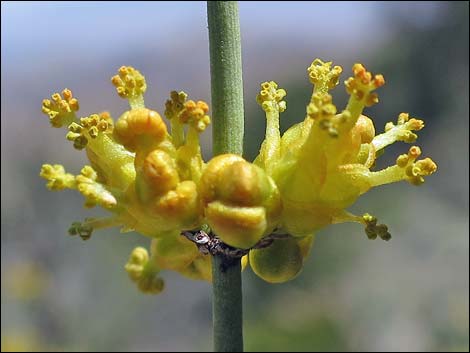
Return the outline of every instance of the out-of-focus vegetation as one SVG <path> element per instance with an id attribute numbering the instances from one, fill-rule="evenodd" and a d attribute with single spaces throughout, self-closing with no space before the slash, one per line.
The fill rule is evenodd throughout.
<path id="1" fill-rule="evenodd" d="M 368 241 L 360 226 L 349 224 L 334 226 L 320 232 L 304 271 L 294 280 L 284 285 L 268 285 L 248 270 L 244 272 L 245 343 L 248 351 L 469 351 L 469 241 L 468 234 L 469 88 L 468 84 L 469 3 L 358 3 L 356 11 L 371 12 L 381 20 L 381 28 L 361 30 L 351 20 L 334 31 L 313 23 L 305 28 L 324 32 L 317 42 L 305 41 L 303 32 L 281 33 L 267 25 L 254 27 L 243 19 L 252 16 L 264 22 L 260 3 L 241 4 L 246 106 L 246 157 L 254 157 L 265 133 L 263 113 L 254 100 L 260 81 L 275 79 L 287 92 L 287 111 L 280 117 L 283 130 L 303 118 L 311 90 L 305 69 L 316 56 L 343 66 L 345 80 L 354 61 L 364 62 L 371 71 L 385 74 L 386 85 L 378 91 L 381 102 L 365 112 L 374 119 L 378 132 L 403 110 L 426 121 L 418 142 L 425 154 L 433 157 L 440 169 L 419 188 L 403 183 L 372 191 L 353 207 L 355 212 L 372 212 L 389 225 L 393 238 L 389 243 Z M 67 350 L 127 350 L 160 351 L 209 350 L 211 346 L 211 307 L 210 288 L 206 283 L 189 281 L 175 274 L 165 274 L 168 289 L 156 298 L 140 294 L 129 281 L 123 267 L 131 248 L 148 240 L 133 234 L 109 237 L 114 230 L 98 232 L 87 243 L 65 235 L 70 222 L 89 216 L 79 195 L 48 193 L 37 175 L 42 162 L 57 161 L 77 171 L 87 160 L 72 149 L 59 131 L 51 129 L 39 110 L 41 99 L 66 85 L 80 98 L 83 115 L 107 105 L 115 117 L 126 105 L 113 95 L 112 85 L 101 84 L 122 64 L 137 66 L 157 88 L 148 93 L 148 104 L 160 111 L 170 89 L 186 89 L 194 99 L 209 99 L 209 66 L 203 2 L 191 16 L 182 6 L 179 16 L 186 14 L 185 21 L 196 18 L 198 36 L 189 48 L 181 45 L 179 31 L 156 32 L 155 37 L 161 39 L 161 47 L 155 41 L 125 50 L 119 42 L 108 52 L 87 51 L 86 43 L 97 38 L 80 38 L 80 26 L 68 28 L 83 51 L 81 59 L 54 51 L 54 25 L 29 21 L 7 22 L 11 4 L 2 5 L 2 76 L 1 133 L 2 160 L 1 335 L 2 351 Z M 38 62 L 51 52 L 49 63 L 17 69 L 7 51 L 16 52 L 20 63 L 23 59 L 14 39 L 18 25 L 52 29 L 37 50 Z M 312 11 L 328 4 L 293 2 L 284 16 Z M 332 92 L 339 110 L 346 101 L 342 86 Z M 105 27 L 96 29 L 96 37 L 103 41 L 113 41 Z M 404 153 L 408 146 L 399 143 L 388 156 Z M 116 23 L 114 9 L 102 24 Z M 263 31 L 267 32 L 262 43 L 252 41 Z M 379 161 L 379 168 L 394 162 L 392 158 Z M 136 26 L 136 36 L 144 33 L 142 24 Z M 143 4 L 138 3 L 132 10 L 135 16 Z M 210 142 L 207 136 L 205 154 L 210 152 Z M 281 21 L 277 28 L 287 29 Z M 152 10 L 158 13 L 158 2 Z"/>

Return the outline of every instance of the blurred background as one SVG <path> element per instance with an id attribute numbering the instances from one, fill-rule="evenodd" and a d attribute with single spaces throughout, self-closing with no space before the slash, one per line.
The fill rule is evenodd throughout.
<path id="1" fill-rule="evenodd" d="M 254 101 L 261 82 L 275 79 L 287 92 L 287 111 L 281 117 L 282 130 L 303 119 L 311 88 L 305 70 L 316 56 L 344 67 L 343 80 L 350 75 L 352 65 L 359 60 L 372 72 L 384 74 L 387 84 L 379 90 L 381 102 L 365 112 L 374 119 L 379 132 L 403 110 L 426 121 L 418 142 L 425 156 L 432 156 L 440 169 L 419 189 L 404 182 L 369 191 L 350 209 L 357 213 L 371 212 L 388 225 L 393 235 L 391 242 L 368 241 L 361 226 L 351 224 L 333 226 L 318 233 L 316 243 L 301 275 L 285 285 L 266 285 L 249 270 L 243 273 L 246 351 L 468 351 L 469 347 L 469 69 L 469 2 L 286 2 L 240 2 L 246 117 L 246 158 L 254 158 L 264 135 L 264 114 Z M 87 242 L 66 235 L 69 224 L 101 211 L 83 209 L 81 196 L 73 192 L 49 193 L 38 175 L 42 163 L 62 163 L 74 174 L 88 161 L 64 139 L 65 131 L 50 128 L 46 117 L 40 113 L 42 99 L 68 86 L 80 100 L 82 116 L 106 109 L 117 117 L 128 105 L 116 95 L 109 79 L 122 64 L 134 66 L 147 76 L 146 105 L 161 112 L 170 91 L 184 89 L 192 98 L 210 101 L 209 54 L 205 2 L 7 2 L 1 3 L 1 351 L 23 350 L 98 351 L 211 351 L 211 287 L 206 283 L 191 281 L 175 273 L 163 273 L 167 289 L 157 297 L 140 294 L 122 269 L 135 244 L 148 245 L 147 239 L 134 233 L 119 234 L 117 229 L 98 232 Z M 407 151 L 407 145 L 397 143 L 380 159 L 379 168 L 393 163 L 397 155 Z M 343 84 L 332 91 L 339 110 L 347 103 Z M 205 158 L 210 157 L 211 133 L 207 131 L 203 140 Z"/>

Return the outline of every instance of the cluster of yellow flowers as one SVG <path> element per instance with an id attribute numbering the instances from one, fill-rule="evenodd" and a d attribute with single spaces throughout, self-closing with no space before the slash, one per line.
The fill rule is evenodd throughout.
<path id="1" fill-rule="evenodd" d="M 114 215 L 105 219 L 89 218 L 82 222 L 74 222 L 68 232 L 88 240 L 93 230 L 110 226 L 121 226 L 121 232 L 135 231 L 151 238 L 150 253 L 141 246 L 133 250 L 125 267 L 130 277 L 143 292 L 158 293 L 165 287 L 159 275 L 161 269 L 176 271 L 190 278 L 211 281 L 211 257 L 200 252 L 195 244 L 181 235 L 185 231 L 204 229 L 216 235 L 228 246 L 247 250 L 242 263 L 249 263 L 256 274 L 268 282 L 277 283 L 294 278 L 300 271 L 313 243 L 315 231 L 331 224 L 352 221 L 362 223 L 369 238 L 390 239 L 388 228 L 371 215 L 356 216 L 344 210 L 371 187 L 403 180 L 418 185 L 424 182 L 424 177 L 436 171 L 436 164 L 429 158 L 417 160 L 422 152 L 415 145 L 397 158 L 396 165 L 377 171 L 370 170 L 384 148 L 396 141 L 414 142 L 418 136 L 414 133 L 425 126 L 422 121 L 401 113 L 396 124 L 388 123 L 383 134 L 376 135 L 372 120 L 361 113 L 363 109 L 378 102 L 378 95 L 373 91 L 385 83 L 382 75 L 373 75 L 360 64 L 353 65 L 353 76 L 344 82 L 350 98 L 346 108 L 338 114 L 329 92 L 338 84 L 342 68 L 316 58 L 308 69 L 313 92 L 303 121 L 293 126 L 281 137 L 279 129 L 279 115 L 286 109 L 285 92 L 273 81 L 263 83 L 257 100 L 267 115 L 266 137 L 258 156 L 252 164 L 238 155 L 228 154 L 216 156 L 206 164 L 201 157 L 199 135 L 211 123 L 206 102 L 188 100 L 186 93 L 173 91 L 166 103 L 164 114 L 171 125 L 171 134 L 159 113 L 145 107 L 143 98 L 146 88 L 145 78 L 133 67 L 121 67 L 112 81 L 120 97 L 128 99 L 130 110 L 123 113 L 115 122 L 108 112 L 77 118 L 79 103 L 68 88 L 43 101 L 43 113 L 48 114 L 52 127 L 65 127 L 69 130 L 66 136 L 77 150 L 85 149 L 90 163 L 76 176 L 66 172 L 61 165 L 42 165 L 41 174 L 50 190 L 77 189 L 85 198 L 85 207 L 102 206 Z M 264 238 L 274 233 L 290 234 L 275 239 L 270 246 L 252 249 Z"/>

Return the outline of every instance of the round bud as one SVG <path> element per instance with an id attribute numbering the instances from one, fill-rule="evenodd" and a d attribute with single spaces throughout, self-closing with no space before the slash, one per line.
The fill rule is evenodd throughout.
<path id="1" fill-rule="evenodd" d="M 263 169 L 246 161 L 241 157 L 230 153 L 216 157 L 209 162 L 201 178 L 199 189 L 205 212 L 205 216 L 208 224 L 214 232 L 227 244 L 235 247 L 247 249 L 253 246 L 265 235 L 271 232 L 276 225 L 281 211 L 281 204 L 279 192 L 275 184 Z"/>
<path id="2" fill-rule="evenodd" d="M 245 249 L 253 246 L 260 240 L 267 230 L 266 212 L 263 207 L 235 207 L 226 205 L 218 201 L 214 201 L 207 205 L 205 209 L 205 215 L 209 225 L 214 233 L 219 236 L 223 242 L 234 247 Z"/>
<path id="3" fill-rule="evenodd" d="M 252 268 L 255 273 L 264 280 L 271 283 L 280 283 L 288 281 L 296 277 L 301 272 L 303 261 L 302 250 L 295 238 L 288 238 L 286 239 L 277 239 L 269 246 L 265 248 L 251 250 L 249 254 L 249 261 Z"/>
<path id="4" fill-rule="evenodd" d="M 143 168 L 143 172 L 144 178 L 154 193 L 159 194 L 175 189 L 179 181 L 178 173 L 176 168 L 175 161 L 166 152 L 157 149 L 148 154 L 144 161 Z"/>
<path id="5" fill-rule="evenodd" d="M 256 206 L 263 202 L 263 194 L 266 194 L 267 188 L 269 188 L 269 184 L 267 181 L 268 176 L 258 167 L 245 161 L 238 161 L 221 170 L 219 179 L 227 182 L 219 182 L 216 186 L 216 194 L 219 200 L 242 206 Z"/>
<path id="6" fill-rule="evenodd" d="M 174 190 L 171 190 L 162 196 L 156 199 L 155 203 L 151 206 L 151 210 L 168 222 L 177 222 L 179 228 L 186 229 L 191 229 L 199 225 L 202 214 L 202 210 L 195 182 L 187 180 L 179 183 Z"/>
<path id="7" fill-rule="evenodd" d="M 138 108 L 123 113 L 116 123 L 114 130 L 114 135 L 119 142 L 131 151 L 135 151 L 140 145 L 148 147 L 150 145 L 157 145 L 164 140 L 167 134 L 167 128 L 160 115 L 155 111 L 145 108 Z"/>
<path id="8" fill-rule="evenodd" d="M 353 129 L 353 133 L 356 133 L 360 135 L 361 143 L 368 143 L 372 142 L 372 141 L 375 136 L 375 128 L 372 120 L 366 116 L 364 115 L 360 115 Z"/>

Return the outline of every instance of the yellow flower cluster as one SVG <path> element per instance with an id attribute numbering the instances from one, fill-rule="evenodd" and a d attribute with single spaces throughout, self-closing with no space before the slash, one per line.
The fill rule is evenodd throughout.
<path id="1" fill-rule="evenodd" d="M 344 210 L 372 187 L 402 180 L 418 185 L 424 183 L 424 177 L 436 171 L 436 164 L 429 158 L 418 160 L 421 152 L 415 145 L 397 159 L 396 165 L 377 171 L 370 170 L 383 149 L 395 141 L 414 142 L 424 123 L 404 113 L 400 114 L 397 123 L 387 123 L 384 133 L 376 135 L 373 121 L 361 113 L 363 109 L 379 101 L 375 90 L 385 83 L 382 75 L 373 75 L 360 64 L 353 65 L 353 76 L 344 82 L 350 98 L 345 109 L 339 114 L 329 93 L 338 83 L 342 68 L 316 58 L 307 70 L 313 89 L 304 120 L 293 126 L 281 137 L 279 126 L 280 113 L 286 111 L 285 92 L 274 81 L 262 83 L 257 100 L 267 115 L 266 138 L 255 161 L 251 163 L 236 155 L 229 154 L 216 156 L 206 164 L 201 157 L 199 135 L 211 123 L 206 102 L 188 100 L 186 93 L 173 91 L 166 103 L 164 114 L 172 127 L 170 132 L 159 113 L 145 107 L 143 96 L 147 86 L 144 76 L 133 67 L 121 67 L 112 80 L 119 96 L 128 100 L 131 108 L 114 121 L 107 111 L 79 118 L 76 114 L 80 106 L 68 88 L 43 101 L 43 112 L 48 115 L 52 126 L 68 128 L 67 138 L 77 150 L 85 149 L 90 163 L 76 176 L 66 172 L 61 165 L 43 165 L 40 175 L 46 180 L 50 190 L 77 189 L 85 198 L 85 207 L 99 205 L 112 212 L 112 217 L 104 219 L 89 218 L 82 222 L 74 222 L 68 232 L 88 240 L 95 229 L 119 225 L 122 232 L 135 231 L 151 238 L 150 253 L 142 247 L 134 249 L 125 267 L 130 277 L 143 292 L 158 293 L 165 287 L 159 275 L 161 269 L 176 271 L 189 278 L 211 281 L 211 257 L 199 251 L 197 246 L 181 233 L 207 228 L 231 248 L 243 249 L 254 272 L 268 282 L 277 283 L 294 278 L 300 271 L 313 244 L 315 232 L 330 224 L 352 221 L 362 223 L 369 238 L 391 239 L 388 228 L 371 215 L 356 216 Z M 274 234 L 289 234 L 274 239 L 269 246 L 261 247 L 256 244 Z"/>
<path id="2" fill-rule="evenodd" d="M 329 224 L 351 221 L 365 224 L 368 237 L 373 238 L 378 235 L 382 238 L 388 240 L 390 236 L 384 225 L 376 226 L 377 220 L 352 215 L 344 209 L 353 204 L 359 196 L 375 186 L 405 180 L 415 185 L 424 182 L 424 177 L 436 171 L 437 165 L 429 158 L 416 161 L 421 152 L 417 146 L 411 147 L 409 153 L 398 158 L 396 165 L 379 171 L 371 171 L 375 161 L 385 147 L 396 141 L 414 142 L 418 136 L 414 132 L 423 128 L 424 124 L 422 120 L 411 118 L 405 113 L 400 114 L 396 125 L 390 122 L 385 126 L 385 132 L 376 136 L 374 125 L 371 119 L 361 114 L 364 108 L 378 102 L 378 96 L 374 91 L 385 83 L 382 75 L 373 75 L 360 64 L 353 65 L 353 76 L 345 81 L 346 90 L 350 96 L 347 106 L 342 112 L 338 113 L 328 92 L 338 81 L 337 77 L 342 70 L 337 66 L 331 68 L 331 62 L 324 63 L 317 58 L 308 69 L 311 82 L 315 85 L 310 102 L 307 106 L 305 120 L 286 131 L 281 139 L 278 134 L 268 134 L 269 126 L 278 126 L 279 113 L 267 112 L 267 136 L 260 154 L 255 162 L 269 171 L 281 194 L 283 210 L 278 227 L 295 236 L 306 236 Z M 277 157 L 271 159 L 262 151 L 270 150 Z M 266 84 L 261 84 L 264 91 Z"/>

